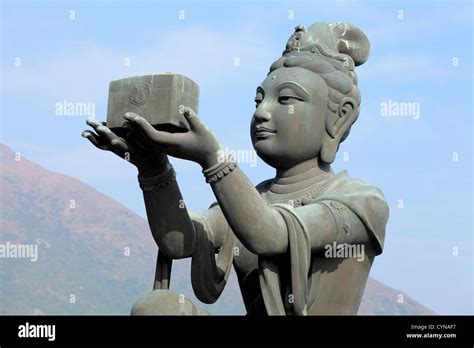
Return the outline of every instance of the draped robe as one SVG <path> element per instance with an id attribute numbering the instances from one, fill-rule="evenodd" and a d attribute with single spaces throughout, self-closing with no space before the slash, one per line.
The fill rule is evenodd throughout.
<path id="1" fill-rule="evenodd" d="M 249 251 L 238 239 L 227 224 L 224 243 L 215 259 L 213 245 L 208 242 L 217 231 L 212 231 L 212 226 L 202 217 L 194 219 L 195 225 L 201 229 L 198 244 L 199 250 L 192 258 L 192 284 L 197 297 L 204 302 L 211 303 L 216 301 L 223 289 L 232 263 L 236 272 L 248 315 L 294 315 L 341 314 L 356 315 L 359 307 L 374 257 L 382 252 L 385 238 L 385 228 L 388 218 L 388 207 L 381 190 L 358 179 L 350 178 L 345 170 L 320 182 L 318 194 L 303 203 L 308 206 L 324 205 L 331 213 L 334 219 L 334 242 L 350 244 L 365 235 L 367 240 L 364 244 L 363 257 L 328 257 L 324 251 L 311 252 L 311 239 L 319 232 L 310 230 L 300 215 L 300 209 L 289 203 L 275 202 L 269 191 L 273 180 L 264 181 L 256 187 L 262 196 L 284 219 L 288 234 L 288 248 L 285 254 L 273 256 L 258 256 Z M 218 203 L 213 203 L 210 208 L 217 214 L 222 214 Z"/>

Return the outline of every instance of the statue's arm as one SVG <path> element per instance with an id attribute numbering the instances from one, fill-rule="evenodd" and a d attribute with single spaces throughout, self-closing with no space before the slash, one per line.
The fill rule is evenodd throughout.
<path id="1" fill-rule="evenodd" d="M 225 218 L 238 239 L 252 252 L 259 254 L 280 254 L 286 252 L 288 245 L 288 235 L 284 220 L 275 209 L 271 208 L 264 200 L 243 172 L 238 167 L 223 177 L 223 171 L 218 181 L 211 184 L 215 195 Z M 190 125 L 190 131 L 182 133 L 172 133 L 156 130 L 141 116 L 128 114 L 124 116 L 130 123 L 139 128 L 148 141 L 161 148 L 166 154 L 198 163 L 202 168 L 207 170 L 214 169 L 219 160 L 221 147 L 210 130 L 204 126 L 191 108 L 185 108 L 183 113 Z M 173 216 L 174 223 L 178 226 L 185 225 L 182 233 L 175 233 L 167 223 L 168 219 L 164 220 L 163 216 L 176 212 L 177 199 L 182 199 L 176 186 L 172 185 L 167 194 L 148 203 L 149 221 L 155 226 L 151 229 L 156 231 L 164 228 L 163 233 L 158 233 L 158 242 L 178 242 L 182 244 L 183 236 L 189 235 L 192 231 L 189 216 L 182 212 Z M 186 257 L 193 248 L 184 249 L 178 247 L 178 250 L 172 250 L 177 256 Z M 158 214 L 161 208 L 161 219 Z"/>
<path id="2" fill-rule="evenodd" d="M 263 199 L 242 171 L 237 167 L 229 174 L 216 183 L 212 183 L 212 188 L 224 215 L 232 229 L 241 242 L 251 251 L 258 255 L 268 255 L 285 253 L 288 247 L 288 228 L 282 216 Z M 370 238 L 362 222 L 352 211 L 340 203 L 327 201 L 317 203 L 295 208 L 296 213 L 310 234 L 311 246 L 313 252 L 324 250 L 325 246 L 334 242 L 341 243 L 367 243 Z"/>
<path id="3" fill-rule="evenodd" d="M 226 220 L 237 237 L 248 250 L 258 255 L 271 255 L 285 253 L 288 247 L 288 231 L 283 217 L 263 199 L 257 190 L 239 167 L 236 167 L 233 171 L 216 182 L 211 183 L 212 189 Z"/>
<path id="4" fill-rule="evenodd" d="M 83 132 L 82 136 L 88 139 L 95 146 L 100 149 L 110 151 L 138 167 L 140 186 L 142 187 L 148 222 L 153 236 L 161 251 L 169 257 L 178 259 L 192 256 L 196 239 L 196 232 L 199 233 L 203 229 L 196 229 L 194 225 L 200 221 L 192 221 L 184 204 L 178 184 L 175 180 L 169 180 L 172 168 L 166 155 L 154 148 L 150 149 L 143 139 L 143 135 L 133 122 L 126 122 L 127 129 L 131 130 L 125 139 L 118 136 L 114 133 L 103 123 L 92 120 L 87 120 L 87 124 L 94 128 L 97 134 L 87 130 Z M 205 231 L 216 247 L 222 245 L 223 236 L 226 230 L 220 226 L 226 223 L 218 207 L 203 213 L 210 231 Z M 144 119 L 140 118 L 150 129 L 155 130 Z M 129 118 L 136 114 L 126 114 Z"/>
<path id="5" fill-rule="evenodd" d="M 295 212 L 305 226 L 309 233 L 312 252 L 319 252 L 325 250 L 326 246 L 336 242 L 340 244 L 346 243 L 351 244 L 363 244 L 369 242 L 369 236 L 361 220 L 350 210 L 341 203 L 332 201 L 323 201 L 312 204 L 295 208 Z"/>
<path id="6" fill-rule="evenodd" d="M 147 214 L 148 222 L 154 238 L 160 249 L 170 258 L 177 259 L 191 257 L 194 251 L 196 235 L 202 228 L 196 228 L 197 224 L 204 227 L 205 232 L 210 241 L 216 249 L 222 246 L 224 241 L 227 222 L 221 210 L 217 204 L 213 205 L 207 210 L 201 213 L 189 210 L 189 213 L 184 203 L 177 181 L 172 181 L 170 185 L 158 191 L 143 191 L 143 196 Z"/>
<path id="7" fill-rule="evenodd" d="M 143 190 L 143 194 L 146 210 L 148 222 L 153 236 L 160 250 L 164 252 L 169 258 L 178 259 L 191 257 L 194 249 L 195 239 L 195 231 L 191 219 L 185 206 L 179 186 L 176 180 L 168 182 L 168 185 L 157 190 Z M 167 164 L 158 175 L 167 174 L 164 172 L 173 170 L 169 162 Z"/>
<path id="8" fill-rule="evenodd" d="M 211 205 L 206 211 L 199 213 L 190 210 L 190 215 L 194 225 L 199 224 L 203 225 L 209 240 L 213 244 L 217 251 L 224 243 L 228 226 L 228 224 L 217 202 Z"/>

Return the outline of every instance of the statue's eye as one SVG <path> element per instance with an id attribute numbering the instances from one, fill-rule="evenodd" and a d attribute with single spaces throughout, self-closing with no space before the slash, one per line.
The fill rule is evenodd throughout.
<path id="1" fill-rule="evenodd" d="M 298 97 L 290 95 L 283 95 L 278 98 L 279 103 L 290 103 L 296 101 L 302 101 L 302 99 Z"/>
<path id="2" fill-rule="evenodd" d="M 259 105 L 263 100 L 263 95 L 261 93 L 257 93 L 256 97 L 255 98 L 256 107 L 260 106 Z"/>

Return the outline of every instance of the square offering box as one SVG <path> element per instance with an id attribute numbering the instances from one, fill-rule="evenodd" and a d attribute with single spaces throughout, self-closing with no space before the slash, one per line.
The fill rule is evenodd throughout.
<path id="1" fill-rule="evenodd" d="M 110 82 L 109 89 L 107 120 L 107 126 L 113 131 L 120 136 L 125 135 L 125 130 L 122 126 L 126 120 L 122 116 L 127 112 L 133 112 L 143 117 L 152 125 L 156 128 L 176 132 L 184 132 L 189 130 L 189 124 L 182 113 L 184 106 L 189 106 L 198 114 L 199 94 L 199 86 L 192 80 L 182 75 L 167 73 L 161 74 L 138 76 L 112 81 Z"/>

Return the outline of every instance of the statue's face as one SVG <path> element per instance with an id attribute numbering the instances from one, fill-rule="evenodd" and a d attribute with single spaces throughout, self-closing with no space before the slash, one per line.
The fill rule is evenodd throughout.
<path id="1" fill-rule="evenodd" d="M 326 134 L 325 125 L 325 118 L 327 113 L 328 97 L 328 88 L 324 80 L 317 74 L 309 70 L 298 67 L 282 67 L 272 72 L 257 89 L 256 100 L 257 107 L 251 122 L 251 137 L 254 148 L 261 159 L 273 167 L 279 169 L 287 169 L 299 163 L 318 156 Z"/>

